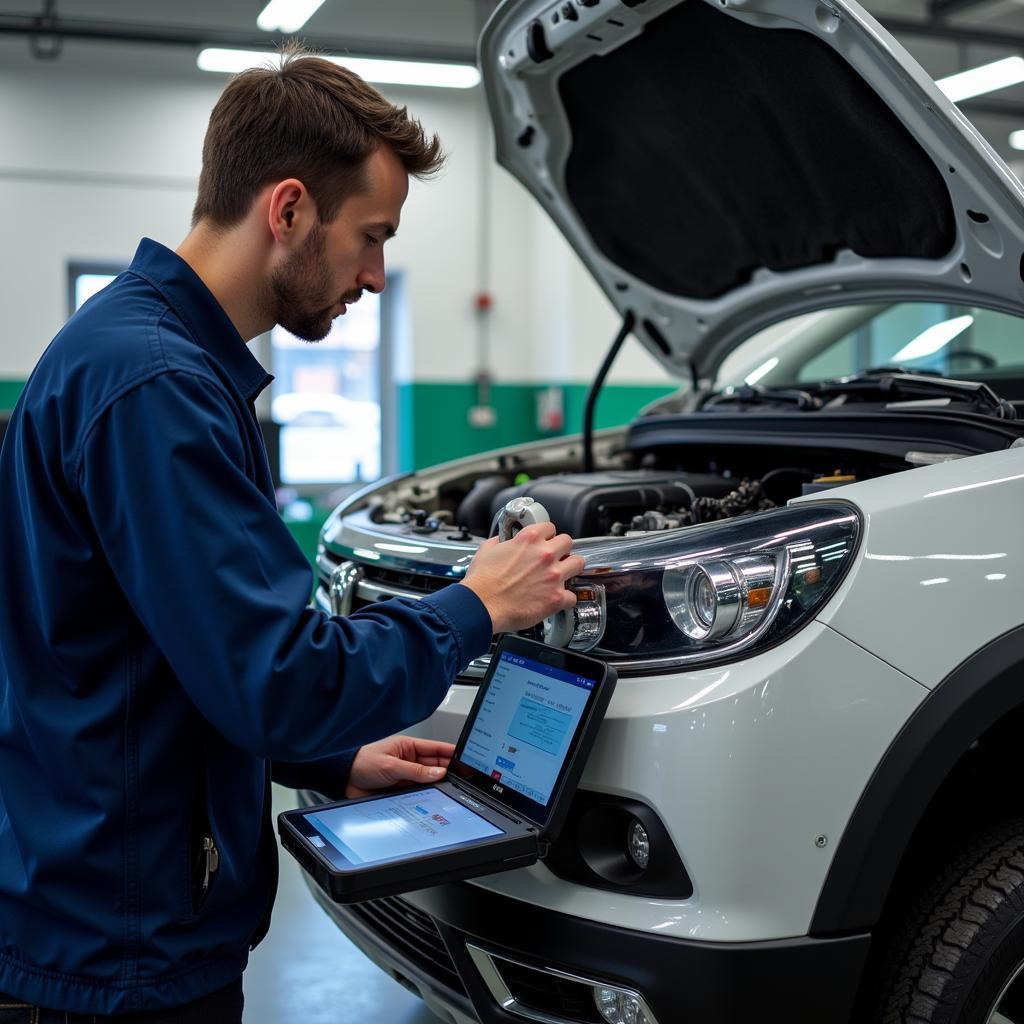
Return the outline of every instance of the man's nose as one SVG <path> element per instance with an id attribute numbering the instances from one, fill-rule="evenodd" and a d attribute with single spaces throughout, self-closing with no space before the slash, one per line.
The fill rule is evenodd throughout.
<path id="1" fill-rule="evenodd" d="M 357 285 L 365 290 L 376 293 L 382 292 L 386 284 L 386 278 L 383 257 L 365 266 L 357 277 Z"/>

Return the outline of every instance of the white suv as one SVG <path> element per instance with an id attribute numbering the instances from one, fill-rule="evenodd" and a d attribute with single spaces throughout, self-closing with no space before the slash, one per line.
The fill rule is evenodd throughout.
<path id="1" fill-rule="evenodd" d="M 415 597 L 456 581 L 510 499 L 531 497 L 586 556 L 575 615 L 544 622 L 537 635 L 614 662 L 621 679 L 562 836 L 543 862 L 531 868 L 328 912 L 367 954 L 449 1021 L 662 1024 L 737 1020 L 1024 1022 L 1024 842 L 1019 735 L 1024 721 L 1024 425 L 1012 400 L 1024 396 L 1024 193 L 1004 165 L 908 55 L 858 6 L 838 0 L 513 0 L 501 6 L 482 37 L 481 57 L 501 161 L 537 196 L 595 276 L 634 336 L 687 385 L 623 429 L 513 448 L 379 483 L 336 510 L 322 532 L 318 602 L 337 615 L 382 598 Z M 458 680 L 422 733 L 454 740 L 472 700 L 485 658 Z"/>

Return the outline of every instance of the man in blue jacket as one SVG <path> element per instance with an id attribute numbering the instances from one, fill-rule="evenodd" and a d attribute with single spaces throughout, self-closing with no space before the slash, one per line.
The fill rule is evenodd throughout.
<path id="1" fill-rule="evenodd" d="M 313 341 L 364 292 L 384 289 L 383 243 L 396 231 L 410 175 L 428 176 L 442 161 L 438 141 L 354 75 L 323 60 L 292 54 L 278 68 L 245 73 L 231 82 L 211 115 L 192 230 L 176 252 L 144 239 L 129 270 L 75 315 L 45 351 L 14 413 L 0 456 L 0 988 L 0 1020 L 66 1024 L 104 1019 L 151 1024 L 241 1021 L 241 971 L 267 926 L 276 886 L 276 847 L 270 814 L 270 778 L 339 796 L 443 775 L 451 746 L 389 736 L 432 713 L 463 666 L 486 650 L 493 631 L 521 629 L 575 600 L 563 585 L 584 563 L 549 525 L 529 527 L 508 543 L 485 542 L 461 582 L 419 602 L 392 600 L 340 620 L 308 607 L 310 568 L 279 517 L 253 402 L 270 380 L 245 343 L 278 323 Z"/>

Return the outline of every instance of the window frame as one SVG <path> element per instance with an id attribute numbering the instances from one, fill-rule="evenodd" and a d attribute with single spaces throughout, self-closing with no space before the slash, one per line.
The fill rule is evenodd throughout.
<path id="1" fill-rule="evenodd" d="M 76 311 L 76 282 L 79 277 L 85 275 L 111 275 L 116 276 L 128 269 L 129 261 L 120 262 L 109 260 L 68 260 L 67 265 L 66 292 L 67 304 L 67 314 L 70 318 Z"/>

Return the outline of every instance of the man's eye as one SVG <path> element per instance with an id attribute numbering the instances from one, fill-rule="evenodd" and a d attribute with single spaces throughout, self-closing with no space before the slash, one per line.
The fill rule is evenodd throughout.
<path id="1" fill-rule="evenodd" d="M 378 238 L 372 235 L 366 234 L 366 241 L 369 246 L 376 246 L 379 242 Z"/>

